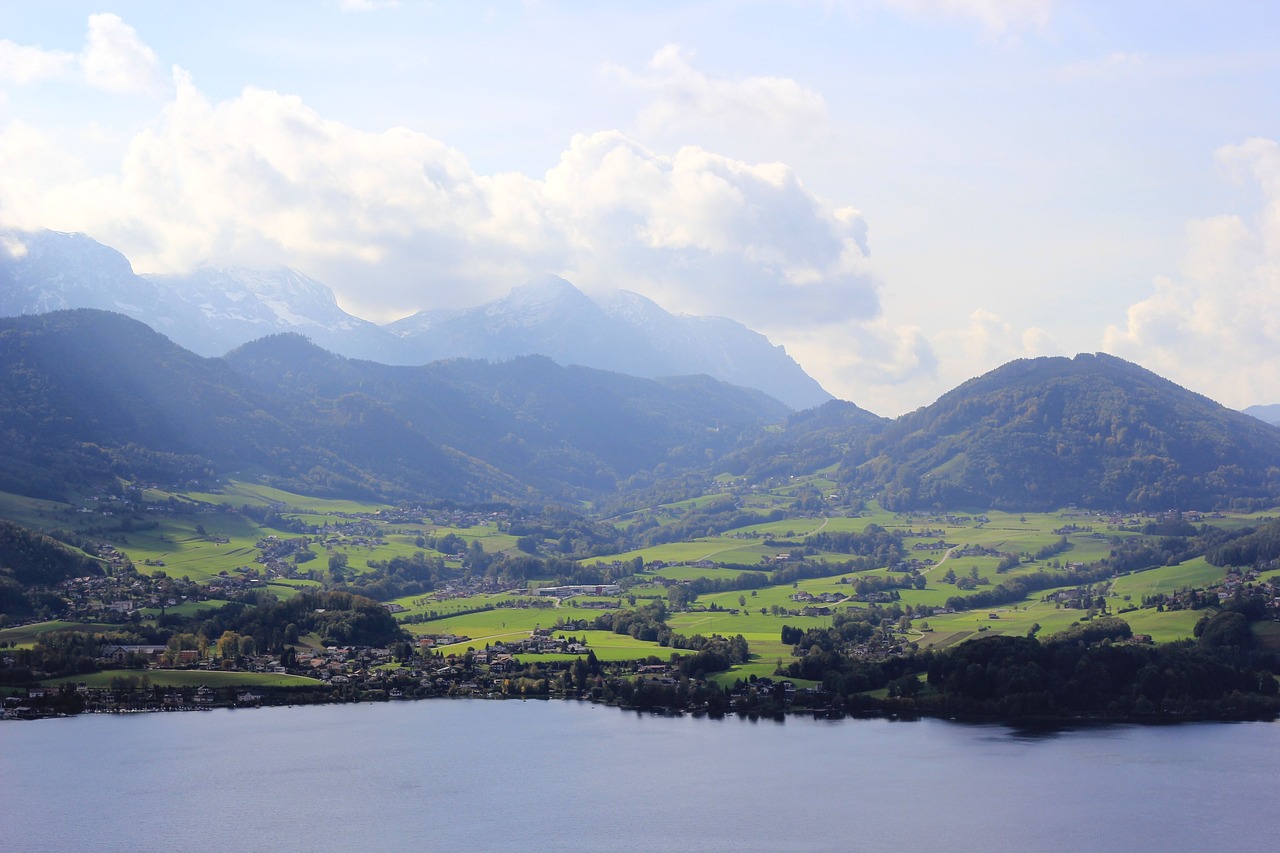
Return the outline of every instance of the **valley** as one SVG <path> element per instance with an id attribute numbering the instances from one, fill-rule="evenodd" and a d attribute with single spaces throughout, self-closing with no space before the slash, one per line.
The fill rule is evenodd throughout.
<path id="1" fill-rule="evenodd" d="M 75 535 L 104 561 L 104 576 L 65 580 L 54 587 L 68 607 L 48 620 L 48 604 L 25 618 L 0 617 L 0 648 L 9 669 L 29 668 L 35 688 L 6 675 L 12 706 L 105 710 L 463 695 L 580 696 L 608 702 L 717 712 L 870 707 L 889 700 L 885 685 L 842 691 L 831 674 L 804 670 L 817 652 L 805 641 L 852 623 L 875 625 L 845 651 L 856 660 L 879 661 L 940 653 L 977 638 L 1047 636 L 1120 619 L 1136 643 L 1193 643 L 1208 614 L 1246 589 L 1276 599 L 1280 570 L 1244 571 L 1207 564 L 1201 553 L 1171 564 L 1088 573 L 1123 549 L 1158 543 L 1172 517 L 1159 513 L 1107 513 L 1070 509 L 1049 513 L 884 511 L 872 502 L 854 511 L 832 499 L 830 472 L 764 485 L 725 480 L 719 493 L 647 508 L 613 521 L 614 554 L 575 557 L 604 525 L 562 510 L 542 518 L 510 506 L 450 507 L 321 499 L 234 480 L 201 492 L 128 487 L 69 505 L 4 495 L 8 514 L 32 525 Z M 380 629 L 402 634 L 390 642 L 266 622 L 240 634 L 225 615 L 332 592 L 368 596 L 384 615 Z M 1266 513 L 1182 513 L 1175 522 L 1229 535 L 1271 522 Z M 660 529 L 729 515 L 733 526 L 643 547 L 625 547 Z M 1270 605 L 1251 631 L 1260 650 L 1280 645 Z M 984 604 L 983 594 L 1031 580 L 1023 594 Z M 80 641 L 78 663 L 58 657 L 59 639 Z M 803 509 L 816 491 L 827 505 Z"/>

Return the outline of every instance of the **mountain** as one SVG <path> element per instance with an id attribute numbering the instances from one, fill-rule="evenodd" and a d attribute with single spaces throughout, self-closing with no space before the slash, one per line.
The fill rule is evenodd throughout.
<path id="1" fill-rule="evenodd" d="M 244 346 L 222 358 L 207 359 L 183 349 L 144 325 L 120 314 L 81 309 L 0 320 L 0 490 L 54 498 L 121 478 L 179 484 L 237 473 L 305 492 L 462 500 L 580 498 L 612 490 L 634 476 L 688 470 L 748 442 L 766 425 L 786 418 L 786 407 L 762 394 L 701 377 L 649 380 L 580 367 L 564 367 L 538 356 L 498 364 L 454 359 L 422 367 L 389 366 L 332 355 L 299 335 L 275 335 Z"/>
<path id="2" fill-rule="evenodd" d="M 135 275 L 128 261 L 122 254 L 83 235 L 44 231 L 30 233 L 6 231 L 0 233 L 0 316 L 13 316 L 42 313 L 71 308 L 97 308 L 132 315 L 145 315 L 149 326 L 163 330 L 181 329 L 195 319 L 188 307 L 172 305 L 153 283 Z"/>
<path id="3" fill-rule="evenodd" d="M 1257 405 L 1251 406 L 1243 410 L 1243 413 L 1249 415 L 1272 425 L 1280 426 L 1280 404 L 1268 404 L 1266 405 Z"/>
<path id="4" fill-rule="evenodd" d="M 205 355 L 220 355 L 241 344 L 275 333 L 294 332 L 307 336 L 320 346 L 353 357 L 397 363 L 403 360 L 396 338 L 374 323 L 350 315 L 340 308 L 330 288 L 287 266 L 265 270 L 201 267 L 185 275 L 143 275 L 166 298 L 189 308 L 188 313 L 200 319 L 190 329 L 173 337 L 192 350 Z"/>
<path id="5" fill-rule="evenodd" d="M 456 357 L 500 361 L 523 355 L 545 355 L 562 364 L 582 364 L 635 375 L 636 360 L 630 355 L 643 347 L 644 338 L 634 330 L 611 319 L 595 302 L 565 280 L 550 275 L 515 288 L 505 297 L 484 305 L 463 310 L 422 312 L 387 325 L 387 329 L 405 343 L 416 364 Z"/>
<path id="6" fill-rule="evenodd" d="M 716 473 L 727 473 L 756 482 L 770 478 L 808 475 L 856 457 L 865 458 L 863 449 L 868 441 L 892 423 L 889 419 L 878 416 L 846 401 L 833 400 L 815 408 L 793 413 L 781 428 L 769 431 L 753 445 L 730 454 L 716 463 Z"/>
<path id="7" fill-rule="evenodd" d="M 1280 430 L 1187 390 L 1136 365 L 1105 354 L 1014 361 L 959 386 L 929 406 L 899 418 L 867 441 L 865 449 L 848 457 L 840 476 L 853 487 L 877 491 L 885 507 L 896 509 L 957 506 L 1046 509 L 1074 503 L 1095 507 L 1154 509 L 1209 507 L 1254 501 L 1271 505 L 1280 495 Z"/>
<path id="8" fill-rule="evenodd" d="M 514 289 L 508 296 L 486 305 L 459 311 L 426 311 L 382 327 L 344 312 L 327 286 L 285 266 L 267 270 L 203 267 L 182 275 L 136 275 L 122 254 L 79 233 L 0 231 L 0 317 L 85 307 L 116 311 L 139 320 L 199 355 L 215 357 L 250 341 L 275 333 L 301 333 L 333 353 L 390 364 L 407 365 L 458 357 L 499 360 L 541 353 L 562 364 L 577 364 L 644 377 L 703 374 L 744 387 L 759 389 L 799 410 L 828 401 L 832 397 L 779 347 L 739 323 L 723 318 L 674 316 L 643 297 L 625 292 L 597 304 L 563 279 L 548 276 Z"/>
<path id="9" fill-rule="evenodd" d="M 561 277 L 546 276 L 513 289 L 509 295 L 493 302 L 463 310 L 421 312 L 386 326 L 404 342 L 418 363 L 455 356 L 496 360 L 541 353 L 562 364 L 581 364 L 642 377 L 703 373 L 736 385 L 758 389 L 796 409 L 807 409 L 832 399 L 782 348 L 741 324 L 725 318 L 673 315 L 640 295 L 621 290 L 597 303 Z"/>

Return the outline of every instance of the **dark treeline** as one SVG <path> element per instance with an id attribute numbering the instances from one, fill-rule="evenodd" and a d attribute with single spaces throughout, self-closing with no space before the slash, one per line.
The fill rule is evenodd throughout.
<path id="1" fill-rule="evenodd" d="M 783 520 L 788 516 L 782 509 L 774 509 L 765 514 L 741 508 L 737 500 L 730 497 L 721 497 L 703 505 L 690 508 L 673 522 L 663 525 L 651 515 L 643 517 L 628 527 L 626 532 L 628 547 L 637 549 L 704 536 L 715 535 L 730 530 L 752 525 Z"/>
<path id="2" fill-rule="evenodd" d="M 1280 522 L 1273 521 L 1255 530 L 1251 529 L 1243 531 L 1238 537 L 1211 547 L 1206 554 L 1207 561 L 1216 566 L 1250 566 L 1275 560 L 1280 557 Z"/>
<path id="3" fill-rule="evenodd" d="M 1007 579 L 989 589 L 971 595 L 948 597 L 946 607 L 959 611 L 974 609 L 984 609 L 1023 600 L 1032 593 L 1057 587 L 1085 585 L 1112 577 L 1116 574 L 1115 570 L 1104 562 L 1087 567 L 1081 567 L 1055 571 L 1041 571 Z"/>
<path id="4" fill-rule="evenodd" d="M 136 644 L 169 645 L 178 648 L 211 648 L 230 635 L 238 640 L 230 658 L 249 653 L 281 653 L 288 644 L 297 643 L 301 634 L 315 633 L 327 645 L 343 644 L 384 647 L 403 641 L 407 637 L 386 608 L 368 598 L 339 591 L 303 592 L 282 603 L 268 594 L 260 595 L 257 603 L 233 602 L 186 617 L 169 614 L 161 620 L 163 626 L 131 625 L 128 629 L 99 632 L 75 631 L 52 632 L 42 636 L 32 649 L 6 650 L 6 655 L 15 658 L 12 666 L 0 668 L 0 679 L 13 685 L 97 671 L 102 667 L 98 657 L 104 644 Z M 131 663 L 141 667 L 147 662 L 140 659 Z"/>
<path id="5" fill-rule="evenodd" d="M 1204 618 L 1197 628 L 1198 640 L 1159 646 L 1133 644 L 1129 626 L 1120 619 L 1098 619 L 1043 640 L 1034 637 L 986 636 L 941 652 L 914 652 L 881 660 L 865 660 L 841 650 L 875 635 L 893 615 L 892 609 L 841 623 L 825 631 L 809 630 L 798 638 L 797 646 L 810 645 L 802 658 L 788 667 L 785 675 L 822 681 L 825 705 L 841 710 L 893 712 L 1013 721 L 1064 719 L 1273 719 L 1280 710 L 1276 655 L 1254 649 L 1245 614 L 1229 609 Z M 866 692 L 887 687 L 887 699 L 880 700 Z M 787 640 L 797 640 L 796 629 L 790 629 Z"/>
<path id="6" fill-rule="evenodd" d="M 1280 707 L 1271 656 L 1240 661 L 1243 616 L 1229 610 L 1208 618 L 1199 641 L 1150 647 L 1123 642 L 1131 632 L 1122 620 L 1106 619 L 1079 626 L 1042 642 L 1034 637 L 986 636 L 934 657 L 928 668 L 927 684 L 933 694 L 914 698 L 918 708 L 934 713 L 1009 719 L 1083 716 L 1113 718 L 1273 718 Z"/>
<path id="7" fill-rule="evenodd" d="M 873 557 L 880 566 L 892 565 L 902 559 L 903 547 L 903 534 L 898 531 L 889 531 L 872 522 L 863 532 L 821 532 L 810 535 L 804 539 L 804 545 L 828 552 Z"/>

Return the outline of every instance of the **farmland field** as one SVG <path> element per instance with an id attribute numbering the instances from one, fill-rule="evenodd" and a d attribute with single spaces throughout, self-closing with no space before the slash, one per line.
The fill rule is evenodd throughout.
<path id="1" fill-rule="evenodd" d="M 269 673 L 235 672 L 212 670 L 147 669 L 143 670 L 107 670 L 100 672 L 83 674 L 44 682 L 45 686 L 54 686 L 65 683 L 84 684 L 89 687 L 105 688 L 110 687 L 112 679 L 119 678 L 147 679 L 151 685 L 162 687 L 192 687 L 207 686 L 212 688 L 229 687 L 313 687 L 323 683 L 319 680 L 300 676 Z"/>

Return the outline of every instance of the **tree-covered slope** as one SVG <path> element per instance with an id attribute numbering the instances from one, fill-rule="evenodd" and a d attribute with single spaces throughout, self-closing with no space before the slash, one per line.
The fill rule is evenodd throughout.
<path id="1" fill-rule="evenodd" d="M 967 505 L 1035 509 L 1078 503 L 1089 506 L 1147 508 L 1218 506 L 1253 499 L 1272 502 L 1280 496 L 1280 430 L 1195 394 L 1136 365 L 1111 356 L 1082 354 L 1072 358 L 1017 360 L 959 386 L 929 406 L 899 418 L 867 443 L 868 459 L 853 458 L 841 475 L 853 484 L 876 493 L 889 508 Z"/>
<path id="2" fill-rule="evenodd" d="M 322 351 L 298 336 L 274 336 L 242 347 L 227 356 L 227 362 L 261 389 L 303 406 L 317 397 L 378 406 L 387 416 L 430 439 L 541 490 L 612 490 L 619 479 L 660 467 L 680 469 L 701 466 L 738 445 L 765 425 L 786 418 L 786 407 L 765 395 L 702 377 L 650 380 L 581 367 L 562 367 L 544 357 L 523 357 L 495 364 L 473 360 L 448 360 L 421 367 L 398 367 L 344 359 Z"/>
<path id="3" fill-rule="evenodd" d="M 12 616 L 28 615 L 48 598 L 47 590 L 66 579 L 103 574 L 101 565 L 83 554 L 75 551 L 49 537 L 4 520 L 0 520 L 0 613 Z"/>
<path id="4" fill-rule="evenodd" d="M 833 400 L 815 408 L 792 414 L 780 428 L 772 429 L 751 446 L 731 454 L 717 464 L 716 470 L 754 480 L 783 476 L 797 476 L 810 474 L 839 462 L 865 461 L 867 442 L 890 424 L 890 420 L 876 415 L 846 401 Z"/>
<path id="5" fill-rule="evenodd" d="M 467 500 L 582 497 L 616 488 L 619 479 L 660 467 L 677 470 L 706 465 L 766 425 L 786 417 L 786 407 L 766 396 L 704 378 L 647 380 L 583 368 L 563 368 L 544 358 L 523 358 L 500 364 L 456 360 L 418 368 L 385 366 L 333 356 L 295 335 L 278 335 L 246 346 L 219 360 L 197 357 L 135 320 L 102 311 L 78 310 L 0 320 L 0 490 L 57 498 L 117 477 L 174 483 L 230 475 L 259 476 L 296 491 Z"/>

